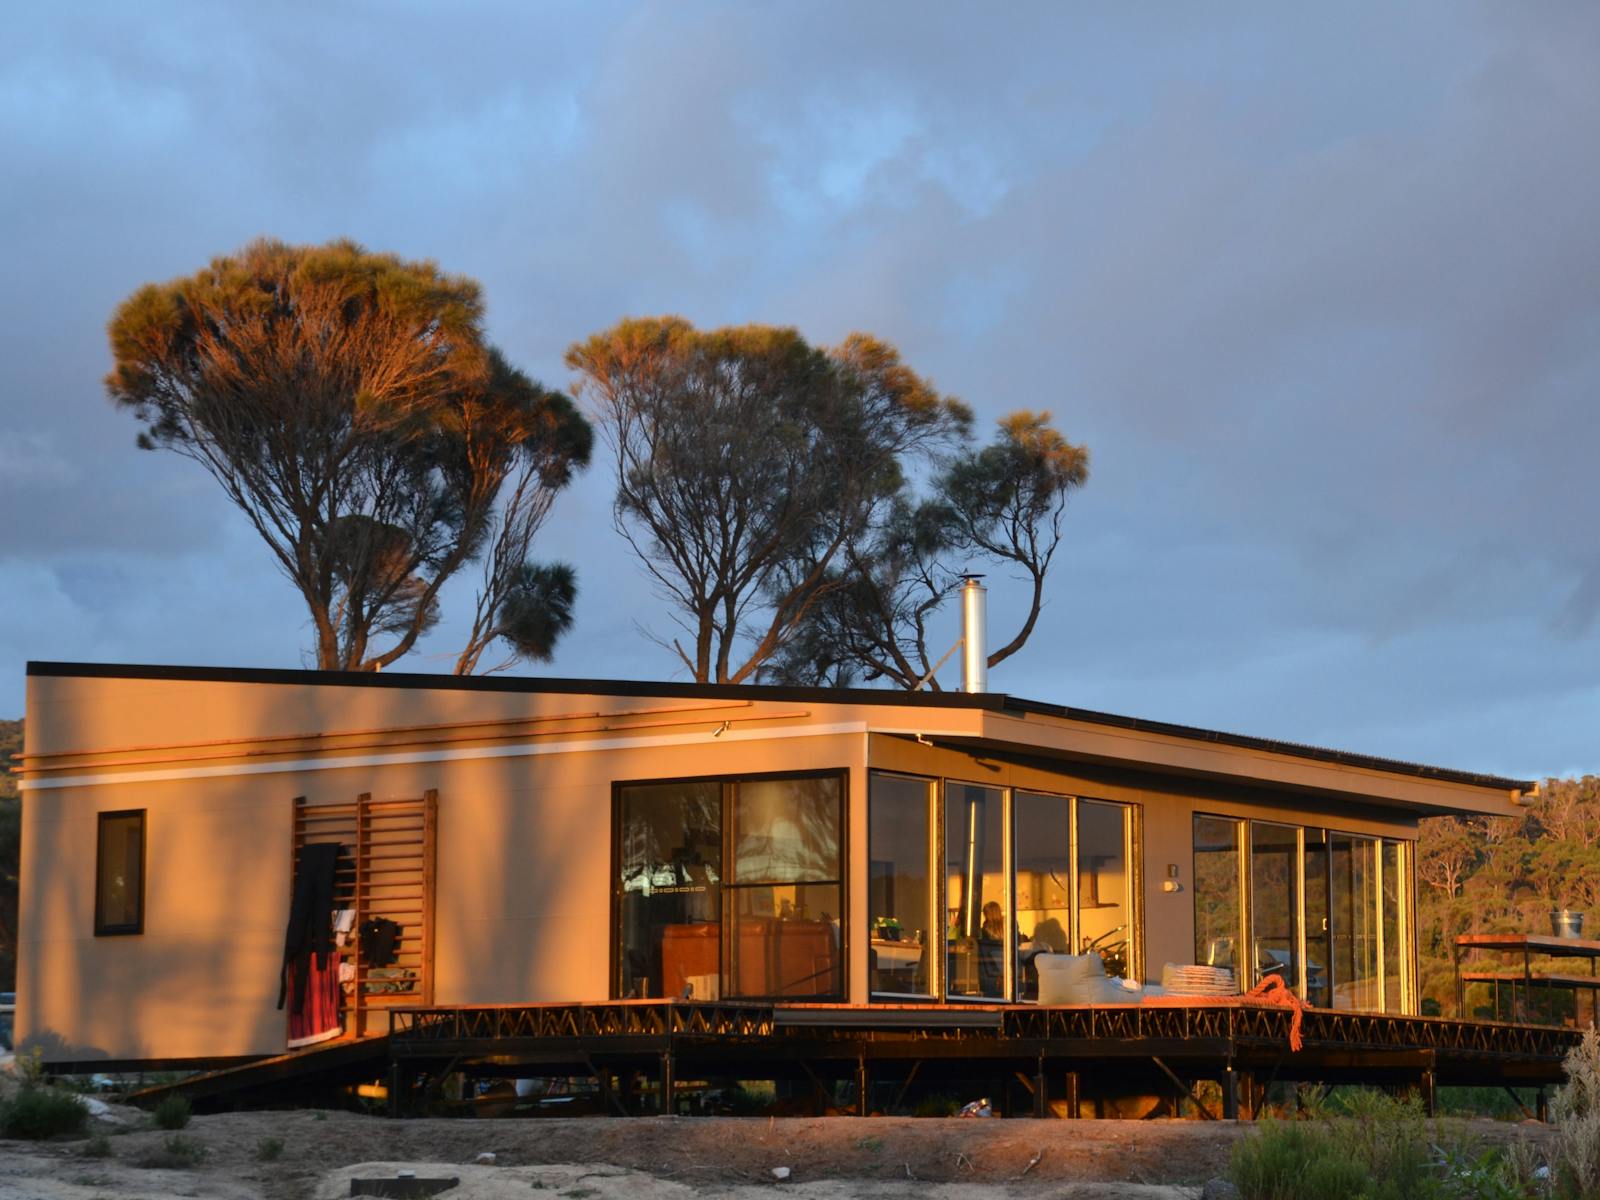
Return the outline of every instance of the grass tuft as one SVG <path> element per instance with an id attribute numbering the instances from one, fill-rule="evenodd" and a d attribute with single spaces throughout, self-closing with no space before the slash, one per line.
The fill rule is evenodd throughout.
<path id="1" fill-rule="evenodd" d="M 164 1098 L 153 1111 L 153 1117 L 157 1127 L 174 1132 L 189 1126 L 192 1114 L 192 1104 L 184 1095 L 173 1093 Z"/>
<path id="2" fill-rule="evenodd" d="M 29 1140 L 40 1140 L 81 1134 L 87 1125 L 88 1109 L 76 1095 L 50 1088 L 27 1084 L 10 1100 L 0 1102 L 0 1136 Z"/>

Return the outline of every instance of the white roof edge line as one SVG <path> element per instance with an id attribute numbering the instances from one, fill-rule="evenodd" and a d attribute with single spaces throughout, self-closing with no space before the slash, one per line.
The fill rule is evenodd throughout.
<path id="1" fill-rule="evenodd" d="M 81 775 L 56 779 L 19 781 L 19 791 L 37 791 L 131 783 L 164 782 L 187 779 L 216 778 L 481 759 L 528 757 L 642 747 L 702 744 L 720 740 L 725 742 L 813 737 L 867 732 L 865 721 L 788 729 L 710 731 L 684 734 L 665 734 L 634 738 L 610 738 L 588 741 L 482 747 L 337 757 L 331 756 L 274 762 Z"/>

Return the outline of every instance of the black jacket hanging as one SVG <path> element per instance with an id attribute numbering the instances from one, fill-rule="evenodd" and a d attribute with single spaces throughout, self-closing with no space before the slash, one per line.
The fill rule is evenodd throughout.
<path id="1" fill-rule="evenodd" d="M 397 923 L 387 918 L 378 917 L 363 922 L 359 931 L 359 941 L 361 956 L 364 963 L 373 967 L 386 967 L 393 963 L 397 956 L 397 947 L 402 931 Z"/>

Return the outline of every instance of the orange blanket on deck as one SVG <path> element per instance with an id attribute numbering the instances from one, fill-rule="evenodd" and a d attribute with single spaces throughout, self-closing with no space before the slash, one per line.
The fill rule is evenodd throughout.
<path id="1" fill-rule="evenodd" d="M 1253 1006 L 1289 1008 L 1292 1013 L 1289 1037 L 1290 1050 L 1296 1052 L 1302 1049 L 1302 1013 L 1312 1007 L 1298 996 L 1277 976 L 1268 976 L 1242 996 L 1231 997 L 1189 996 L 1174 994 L 1144 997 L 1140 1003 L 1148 1006 L 1193 1007 Z"/>

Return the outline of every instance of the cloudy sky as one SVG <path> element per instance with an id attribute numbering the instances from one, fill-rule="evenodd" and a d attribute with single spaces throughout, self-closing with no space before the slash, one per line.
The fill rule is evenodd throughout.
<path id="1" fill-rule="evenodd" d="M 135 422 L 104 399 L 106 317 L 139 283 L 182 275 L 262 234 L 308 243 L 343 235 L 481 279 L 492 339 L 543 382 L 566 387 L 563 348 L 625 315 L 676 312 L 699 324 L 790 323 L 823 344 L 869 329 L 989 420 L 1014 407 L 1046 408 L 1094 456 L 1036 637 L 990 684 L 1032 698 L 1467 768 L 1534 776 L 1600 770 L 1600 12 L 1592 2 L 1257 5 L 396 4 L 373 3 L 28 5 L 10 12 L 0 72 L 0 716 L 21 714 L 26 659 L 300 667 L 309 642 L 303 607 L 209 478 L 182 457 L 134 449 Z M 662 614 L 609 522 L 611 477 L 601 462 L 560 501 L 541 551 L 579 565 L 582 615 L 552 674 L 681 679 L 676 662 L 639 632 Z M 463 632 L 460 619 L 444 624 L 403 668 L 447 671 Z M 1015 612 L 996 582 L 995 634 Z"/>

